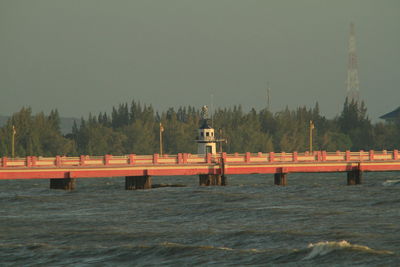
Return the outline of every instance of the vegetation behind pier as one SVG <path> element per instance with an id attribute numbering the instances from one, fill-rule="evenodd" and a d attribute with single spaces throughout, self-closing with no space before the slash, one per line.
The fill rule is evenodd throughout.
<path id="1" fill-rule="evenodd" d="M 53 110 L 47 116 L 43 113 L 33 114 L 30 108 L 23 108 L 12 116 L 0 130 L 0 156 L 11 156 L 12 129 L 15 125 L 15 156 L 39 155 L 43 156 L 66 155 L 71 156 L 85 154 L 89 155 L 120 154 L 150 154 L 159 152 L 159 140 L 160 122 L 163 126 L 164 153 L 173 154 L 180 152 L 196 153 L 197 147 L 195 141 L 200 118 L 200 110 L 193 107 L 170 108 L 162 113 L 156 112 L 152 106 L 133 101 L 129 103 L 124 103 L 112 108 L 111 114 L 103 113 L 91 115 L 72 126 L 71 133 L 63 135 L 60 130 L 60 116 L 57 110 Z M 400 118 L 387 122 L 371 123 L 364 103 L 359 104 L 345 100 L 341 114 L 330 120 L 320 114 L 318 103 L 312 108 L 300 107 L 294 110 L 285 109 L 279 112 L 273 113 L 265 109 L 260 111 L 253 109 L 245 113 L 241 106 L 217 109 L 213 116 L 213 124 L 218 137 L 219 129 L 222 129 L 222 137 L 227 139 L 228 143 L 223 145 L 223 150 L 229 153 L 237 152 L 306 151 L 309 147 L 309 134 L 310 120 L 315 126 L 313 133 L 313 149 L 330 151 L 343 150 L 392 150 L 400 147 Z"/>

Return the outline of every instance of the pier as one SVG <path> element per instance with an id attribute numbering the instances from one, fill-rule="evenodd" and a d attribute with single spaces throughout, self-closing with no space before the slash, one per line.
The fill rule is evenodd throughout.
<path id="1" fill-rule="evenodd" d="M 398 150 L 390 151 L 370 151 L 354 152 L 346 151 L 329 152 L 325 151 L 282 153 L 240 153 L 229 154 L 225 153 L 205 154 L 178 153 L 177 155 L 137 155 L 133 154 L 121 156 L 114 156 L 110 155 L 98 156 L 81 155 L 80 157 L 67 157 L 63 156 L 49 157 L 42 157 L 30 156 L 22 158 L 0 158 L 0 179 L 50 179 L 50 188 L 57 189 L 73 190 L 76 186 L 76 178 L 117 177 L 125 177 L 125 189 L 129 190 L 142 189 L 150 189 L 152 185 L 152 176 L 199 175 L 199 186 L 222 186 L 227 184 L 229 175 L 236 174 L 274 174 L 274 184 L 284 186 L 289 184 L 290 173 L 324 173 L 328 172 L 347 173 L 347 185 L 354 185 L 361 184 L 363 172 L 390 171 L 400 171 L 400 162 Z"/>

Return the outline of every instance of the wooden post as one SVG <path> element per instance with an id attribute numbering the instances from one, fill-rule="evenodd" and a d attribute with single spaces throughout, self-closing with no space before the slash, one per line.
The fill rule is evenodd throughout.
<path id="1" fill-rule="evenodd" d="M 151 189 L 152 187 L 152 181 L 151 176 L 145 175 L 143 176 L 126 176 L 125 179 L 125 189 L 128 190 L 147 189 Z"/>

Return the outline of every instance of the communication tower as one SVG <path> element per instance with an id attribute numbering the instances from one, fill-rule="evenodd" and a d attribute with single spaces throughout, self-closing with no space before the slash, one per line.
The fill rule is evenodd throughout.
<path id="1" fill-rule="evenodd" d="M 348 54 L 348 59 L 347 82 L 346 81 L 347 88 L 347 97 L 349 101 L 359 102 L 359 89 L 358 66 L 356 50 L 356 46 L 355 29 L 354 23 L 350 23 L 350 28 Z"/>

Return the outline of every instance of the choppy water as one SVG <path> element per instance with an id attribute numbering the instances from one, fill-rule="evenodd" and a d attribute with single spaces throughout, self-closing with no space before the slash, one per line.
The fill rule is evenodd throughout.
<path id="1" fill-rule="evenodd" d="M 132 191 L 124 191 L 124 178 L 92 179 L 77 179 L 77 190 L 70 192 L 49 189 L 49 180 L 32 180 L 0 181 L 0 266 L 54 266 L 63 265 L 86 266 L 186 266 L 265 266 L 276 265 L 287 266 L 342 265 L 377 266 L 400 266 L 400 173 L 368 173 L 362 186 L 346 186 L 346 174 L 289 174 L 287 187 L 274 186 L 272 175 L 256 175 L 230 176 L 226 187 L 198 187 L 198 177 L 154 177 L 152 183 L 180 183 L 188 186 Z"/>

